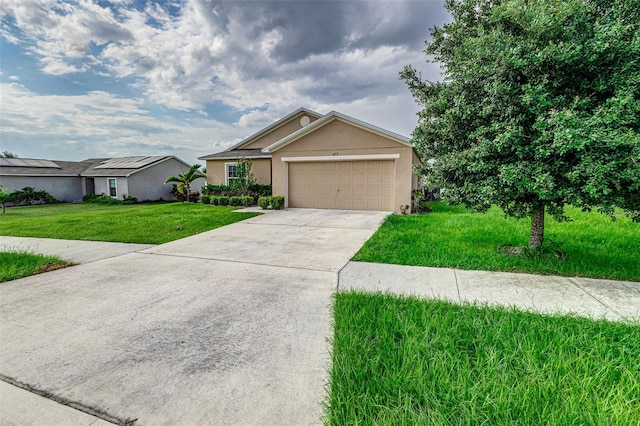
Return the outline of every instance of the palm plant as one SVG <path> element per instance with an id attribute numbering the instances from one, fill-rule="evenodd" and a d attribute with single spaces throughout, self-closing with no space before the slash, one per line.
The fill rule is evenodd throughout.
<path id="1" fill-rule="evenodd" d="M 198 178 L 206 178 L 206 175 L 200 171 L 200 164 L 193 164 L 187 172 L 183 174 L 179 174 L 176 176 L 172 176 L 166 179 L 165 184 L 174 183 L 178 192 L 184 195 L 184 199 L 188 199 L 191 189 L 190 185 Z"/>

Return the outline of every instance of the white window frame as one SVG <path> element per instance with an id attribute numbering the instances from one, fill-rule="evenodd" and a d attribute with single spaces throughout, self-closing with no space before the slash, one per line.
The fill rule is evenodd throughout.
<path id="1" fill-rule="evenodd" d="M 236 162 L 226 162 L 225 164 L 224 162 L 225 172 L 225 185 L 229 187 L 231 180 L 237 179 L 237 167 L 238 163 Z M 236 177 L 230 178 L 229 173 L 229 166 L 236 166 Z"/>
<path id="2" fill-rule="evenodd" d="M 107 187 L 109 195 L 112 198 L 117 198 L 117 178 L 107 178 Z M 113 181 L 114 183 L 114 189 L 115 195 L 111 195 L 111 187 L 110 182 Z"/>

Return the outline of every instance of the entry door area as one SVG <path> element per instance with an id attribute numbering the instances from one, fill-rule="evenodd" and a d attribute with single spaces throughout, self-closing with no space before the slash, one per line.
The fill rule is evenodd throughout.
<path id="1" fill-rule="evenodd" d="M 369 160 L 363 161 L 303 162 L 288 162 L 288 175 L 289 207 L 387 211 L 393 211 L 395 164 L 394 160 Z"/>

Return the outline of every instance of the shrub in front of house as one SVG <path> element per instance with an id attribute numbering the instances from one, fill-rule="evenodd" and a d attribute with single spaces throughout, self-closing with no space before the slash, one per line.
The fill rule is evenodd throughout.
<path id="1" fill-rule="evenodd" d="M 249 186 L 249 194 L 247 195 L 251 195 L 255 197 L 266 196 L 271 196 L 272 194 L 272 185 L 253 184 Z"/>
<path id="2" fill-rule="evenodd" d="M 200 192 L 196 191 L 195 191 L 189 193 L 187 200 L 192 203 L 197 203 L 200 197 Z"/>
<path id="3" fill-rule="evenodd" d="M 233 196 L 229 197 L 229 205 L 234 206 L 238 206 L 242 205 L 242 197 L 240 196 Z"/>
<path id="4" fill-rule="evenodd" d="M 204 204 L 210 204 L 211 202 L 211 196 L 206 194 L 202 194 L 200 197 L 201 202 Z"/>
<path id="5" fill-rule="evenodd" d="M 263 209 L 268 209 L 270 205 L 271 200 L 271 196 L 261 196 L 263 197 L 259 197 L 257 202 L 259 207 L 260 207 Z"/>
<path id="6" fill-rule="evenodd" d="M 270 185 L 253 184 L 249 185 L 246 192 L 230 186 L 207 184 L 201 187 L 201 192 L 204 194 L 222 196 L 252 196 L 253 198 L 252 205 L 259 197 L 266 196 L 271 196 L 272 192 L 272 186 Z"/>
<path id="7" fill-rule="evenodd" d="M 104 205 L 122 205 L 124 201 L 119 199 L 113 198 L 104 193 L 100 194 L 101 195 L 95 194 L 88 194 L 82 197 L 83 202 L 88 203 Z"/>
<path id="8" fill-rule="evenodd" d="M 230 204 L 229 203 L 230 197 L 226 196 L 219 196 L 218 198 L 217 196 L 218 205 L 222 206 L 226 206 Z"/>
<path id="9" fill-rule="evenodd" d="M 285 197 L 283 196 L 264 196 L 258 198 L 258 206 L 262 208 L 262 209 L 266 209 L 270 208 L 276 210 L 283 209 L 284 205 Z"/>
<path id="10" fill-rule="evenodd" d="M 271 199 L 271 205 L 274 210 L 279 210 L 284 208 L 285 197 L 283 196 L 272 196 Z"/>
<path id="11" fill-rule="evenodd" d="M 31 187 L 25 187 L 21 190 L 17 190 L 7 195 L 6 200 L 7 202 L 11 202 L 15 205 L 25 205 L 44 204 L 48 204 L 59 203 L 59 201 L 57 200 L 46 191 L 38 191 Z"/>
<path id="12" fill-rule="evenodd" d="M 130 205 L 135 204 L 138 202 L 137 198 L 128 194 L 123 194 L 122 204 L 126 205 Z"/>
<path id="13" fill-rule="evenodd" d="M 252 196 L 242 196 L 241 199 L 241 205 L 247 207 L 252 206 L 254 203 L 254 197 Z"/>

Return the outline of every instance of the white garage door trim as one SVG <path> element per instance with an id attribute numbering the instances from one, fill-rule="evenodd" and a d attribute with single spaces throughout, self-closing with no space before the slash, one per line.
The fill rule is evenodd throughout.
<path id="1" fill-rule="evenodd" d="M 304 164 L 309 163 L 339 163 L 340 161 L 330 161 L 325 160 L 321 161 L 303 161 L 285 162 L 285 185 L 287 197 L 285 199 L 285 207 L 288 208 L 291 195 L 291 189 L 289 183 L 289 169 L 290 163 Z M 351 163 L 378 163 L 382 164 L 387 162 L 391 162 L 393 167 L 391 187 L 391 191 L 394 192 L 395 180 L 395 167 L 398 165 L 394 158 L 386 158 L 382 159 L 378 157 L 372 160 L 368 159 L 357 161 L 350 159 Z M 374 208 L 376 210 L 393 211 L 392 205 L 378 209 Z M 314 207 L 317 208 L 345 208 L 349 209 L 354 207 L 341 207 L 337 206 L 335 207 Z M 394 194 L 392 192 L 390 200 L 393 203 Z M 363 207 L 364 210 L 372 210 L 369 208 Z M 370 200 L 375 201 L 375 197 Z M 305 159 L 310 157 L 301 157 Z M 315 159 L 320 157 L 311 157 Z M 334 157 L 327 157 L 332 159 Z M 348 157 L 354 157 L 353 155 Z M 360 201 L 364 201 L 361 198 Z M 358 209 L 359 207 L 354 208 Z M 341 160 L 346 161 L 348 160 Z"/>
<path id="2" fill-rule="evenodd" d="M 369 154 L 367 155 L 343 155 L 321 156 L 293 157 L 282 157 L 280 161 L 287 162 L 316 162 L 339 161 L 350 161 L 373 160 L 386 160 L 399 159 L 401 154 Z"/>

